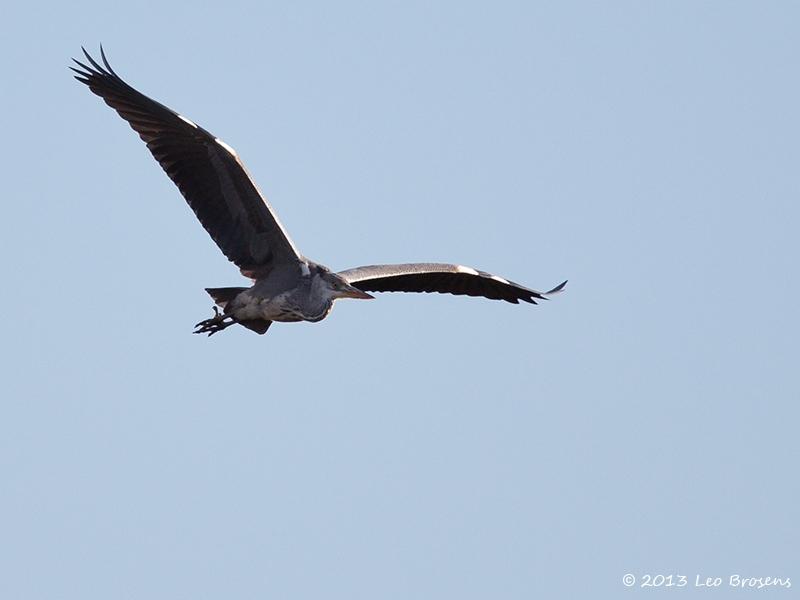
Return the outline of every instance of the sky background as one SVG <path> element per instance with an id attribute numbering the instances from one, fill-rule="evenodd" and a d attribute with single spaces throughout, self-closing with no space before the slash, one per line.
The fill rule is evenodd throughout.
<path id="1" fill-rule="evenodd" d="M 10 599 L 485 599 L 669 597 L 730 597 L 729 575 L 791 577 L 793 590 L 774 590 L 774 597 L 792 597 L 800 584 L 798 297 L 800 159 L 799 8 L 792 2 L 404 2 L 276 2 L 14 3 L 4 8 L 2 111 L 2 287 L 6 313 L 0 338 L 0 597 Z M 373 302 L 340 302 L 324 323 L 276 325 L 264 337 L 236 327 L 212 338 L 191 335 L 192 324 L 212 314 L 204 288 L 245 282 L 217 249 L 138 138 L 118 116 L 69 76 L 69 58 L 102 42 L 116 71 L 137 88 L 202 125 L 235 147 L 305 255 L 336 269 L 383 262 L 450 261 L 484 269 L 542 290 L 569 278 L 567 292 L 538 307 L 436 295 L 382 295 Z M 691 585 L 679 591 L 638 588 L 645 574 L 688 575 Z M 725 578 L 722 591 L 692 589 L 695 576 Z M 630 590 L 621 581 L 628 572 L 638 579 Z"/>

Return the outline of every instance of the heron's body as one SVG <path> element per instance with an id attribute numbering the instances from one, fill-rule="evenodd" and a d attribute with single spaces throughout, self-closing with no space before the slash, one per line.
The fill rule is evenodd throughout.
<path id="1" fill-rule="evenodd" d="M 255 282 L 253 286 L 240 292 L 229 303 L 219 303 L 220 307 L 238 321 L 257 319 L 281 322 L 293 322 L 302 321 L 317 322 L 326 317 L 330 312 L 336 297 L 329 293 L 324 276 L 330 270 L 309 261 L 283 269 L 277 269 Z"/>
<path id="2" fill-rule="evenodd" d="M 78 62 L 77 78 L 119 113 L 140 136 L 158 162 L 177 186 L 202 224 L 229 260 L 238 266 L 242 274 L 254 281 L 250 287 L 207 288 L 221 312 L 215 308 L 215 316 L 198 324 L 195 333 L 215 333 L 235 323 L 262 334 L 266 332 L 272 322 L 320 321 L 330 313 L 335 300 L 345 298 L 372 299 L 368 291 L 436 292 L 485 297 L 515 303 L 522 301 L 533 303 L 561 290 L 566 281 L 548 292 L 539 292 L 482 271 L 454 264 L 422 263 L 365 266 L 336 273 L 306 258 L 299 252 L 267 201 L 260 193 L 233 148 L 189 119 L 140 93 L 122 80 L 110 67 L 101 49 L 103 67 L 83 51 L 91 66 Z"/>

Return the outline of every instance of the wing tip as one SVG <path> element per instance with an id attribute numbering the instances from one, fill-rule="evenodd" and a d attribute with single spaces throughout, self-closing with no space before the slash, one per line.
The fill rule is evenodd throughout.
<path id="1" fill-rule="evenodd" d="M 544 293 L 545 296 L 554 295 L 559 293 L 563 291 L 565 287 L 568 282 L 568 280 L 566 280 L 561 283 L 552 289 Z"/>
<path id="2" fill-rule="evenodd" d="M 89 53 L 83 45 L 81 45 L 81 50 L 86 60 L 89 64 L 88 65 L 72 57 L 72 61 L 78 65 L 82 69 L 87 72 L 82 75 L 89 77 L 109 77 L 113 79 L 120 79 L 111 67 L 105 53 L 102 43 L 100 45 L 100 54 L 103 65 L 101 66 Z"/>

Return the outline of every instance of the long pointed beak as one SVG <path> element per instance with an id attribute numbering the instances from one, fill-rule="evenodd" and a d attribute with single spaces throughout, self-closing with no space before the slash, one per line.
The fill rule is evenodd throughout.
<path id="1" fill-rule="evenodd" d="M 349 286 L 342 294 L 344 297 L 356 299 L 373 299 L 375 297 L 353 286 Z"/>

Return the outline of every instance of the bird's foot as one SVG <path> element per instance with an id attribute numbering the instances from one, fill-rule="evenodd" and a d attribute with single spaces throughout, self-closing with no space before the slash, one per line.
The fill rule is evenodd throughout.
<path id="1" fill-rule="evenodd" d="M 210 336 L 228 327 L 236 322 L 233 316 L 224 314 L 219 312 L 218 308 L 214 305 L 214 317 L 202 321 L 196 324 L 193 333 L 198 334 L 206 333 Z"/>

